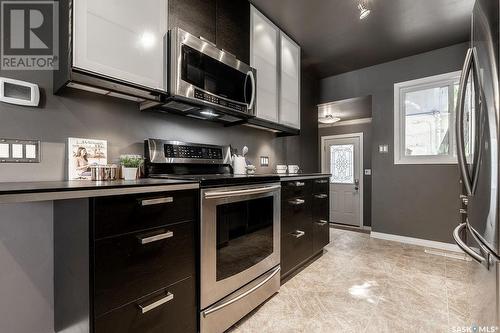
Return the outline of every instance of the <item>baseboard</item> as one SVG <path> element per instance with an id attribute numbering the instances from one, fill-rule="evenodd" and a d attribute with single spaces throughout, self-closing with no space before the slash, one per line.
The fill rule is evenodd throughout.
<path id="1" fill-rule="evenodd" d="M 392 241 L 409 244 L 416 245 L 429 248 L 433 248 L 437 249 L 462 253 L 463 251 L 455 244 L 441 242 L 410 237 L 402 236 L 391 234 L 381 233 L 372 231 L 370 234 L 370 237 L 380 239 Z"/>

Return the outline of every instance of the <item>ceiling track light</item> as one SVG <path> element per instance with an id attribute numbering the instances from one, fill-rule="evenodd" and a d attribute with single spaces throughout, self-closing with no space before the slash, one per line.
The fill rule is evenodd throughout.
<path id="1" fill-rule="evenodd" d="M 363 2 L 359 2 L 358 4 L 358 8 L 360 12 L 360 14 L 359 19 L 362 20 L 369 16 L 371 12 L 371 10 L 367 8 L 365 4 Z"/>

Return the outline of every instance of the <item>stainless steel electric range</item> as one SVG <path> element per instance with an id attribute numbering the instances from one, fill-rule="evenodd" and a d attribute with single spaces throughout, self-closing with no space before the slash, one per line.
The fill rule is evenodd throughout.
<path id="1" fill-rule="evenodd" d="M 146 172 L 149 178 L 194 179 L 199 181 L 201 189 L 200 244 L 200 329 L 202 333 L 221 333 L 230 327 L 248 313 L 279 290 L 280 282 L 280 186 L 279 176 L 269 175 L 233 175 L 231 168 L 231 147 L 189 143 L 152 139 L 145 142 Z"/>

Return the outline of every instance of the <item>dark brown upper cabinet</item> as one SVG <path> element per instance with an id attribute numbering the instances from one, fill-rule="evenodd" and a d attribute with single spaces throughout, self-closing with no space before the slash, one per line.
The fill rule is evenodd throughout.
<path id="1" fill-rule="evenodd" d="M 234 55 L 239 60 L 247 64 L 250 64 L 250 3 L 246 0 L 217 0 L 217 6 L 216 11 L 217 15 L 216 24 L 216 41 L 217 47 L 226 51 Z"/>
<path id="2" fill-rule="evenodd" d="M 215 44 L 216 42 L 216 16 L 217 0 L 169 0 L 169 29 L 178 27 L 197 37 L 202 37 Z"/>
<path id="3" fill-rule="evenodd" d="M 246 64 L 250 64 L 250 3 L 246 0 L 169 0 L 169 28 L 178 27 L 197 37 L 202 37 L 214 44 L 219 48 L 233 55 L 238 59 Z"/>

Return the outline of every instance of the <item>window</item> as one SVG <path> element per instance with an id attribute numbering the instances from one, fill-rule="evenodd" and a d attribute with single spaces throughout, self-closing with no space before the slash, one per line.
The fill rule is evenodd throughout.
<path id="1" fill-rule="evenodd" d="M 346 184 L 354 184 L 354 144 L 344 144 L 342 145 L 333 145 L 330 147 L 331 161 L 331 168 L 330 173 L 332 174 L 331 179 L 331 183 Z"/>
<path id="2" fill-rule="evenodd" d="M 394 164 L 437 164 L 456 163 L 455 142 L 455 105 L 457 100 L 460 72 L 454 72 L 415 80 L 394 84 L 394 96 L 395 100 L 394 109 Z"/>

